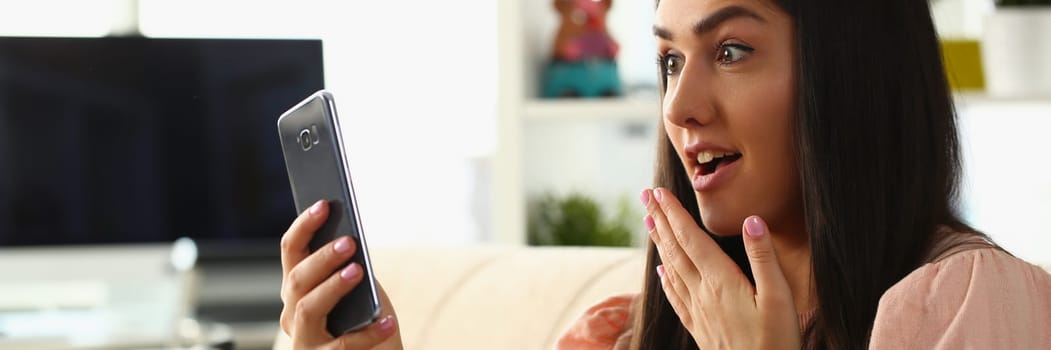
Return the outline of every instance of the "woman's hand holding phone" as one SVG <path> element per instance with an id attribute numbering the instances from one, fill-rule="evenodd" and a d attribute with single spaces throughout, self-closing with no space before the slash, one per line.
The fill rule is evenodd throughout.
<path id="1" fill-rule="evenodd" d="M 281 297 L 284 304 L 280 320 L 283 331 L 290 336 L 294 349 L 401 349 L 402 345 L 393 308 L 387 295 L 377 283 L 377 287 L 381 298 L 383 313 L 376 322 L 355 332 L 335 336 L 326 331 L 326 316 L 341 298 L 352 290 L 363 280 L 362 266 L 353 263 L 333 273 L 339 267 L 344 265 L 352 256 L 357 248 L 349 237 L 341 237 L 311 254 L 308 245 L 315 232 L 327 219 L 329 207 L 325 201 L 319 201 L 295 219 L 281 240 L 281 253 L 283 276 L 282 280 Z"/>

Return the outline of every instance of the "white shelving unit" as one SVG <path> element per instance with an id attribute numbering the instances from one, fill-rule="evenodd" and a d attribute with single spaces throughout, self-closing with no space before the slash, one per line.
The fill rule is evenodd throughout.
<path id="1" fill-rule="evenodd" d="M 492 163 L 490 201 L 490 242 L 509 244 L 524 244 L 526 235 L 526 203 L 530 195 L 549 190 L 559 192 L 582 191 L 598 197 L 601 202 L 615 198 L 616 187 L 634 187 L 623 182 L 637 183 L 638 173 L 646 177 L 641 182 L 648 183 L 652 142 L 639 134 L 655 134 L 646 128 L 656 126 L 659 109 L 656 95 L 592 99 L 542 99 L 537 97 L 538 78 L 550 52 L 549 48 L 557 27 L 558 18 L 551 0 L 501 0 L 498 7 L 499 72 L 498 143 Z M 638 53 L 639 40 L 633 40 L 631 31 L 648 38 L 649 24 L 643 24 L 644 29 L 634 30 L 652 14 L 632 10 L 632 3 L 615 3 L 609 16 L 611 32 L 622 46 L 622 58 L 627 50 Z M 609 158 L 628 153 L 641 164 L 637 169 L 622 169 L 623 157 L 616 163 Z M 618 58 L 623 73 L 627 62 Z M 624 180 L 626 173 L 636 175 Z"/>

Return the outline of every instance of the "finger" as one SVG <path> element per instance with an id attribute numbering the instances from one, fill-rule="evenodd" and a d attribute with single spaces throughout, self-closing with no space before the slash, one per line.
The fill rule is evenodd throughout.
<path id="1" fill-rule="evenodd" d="M 662 280 L 662 288 L 670 288 L 677 296 L 684 305 L 688 302 L 693 301 L 696 294 L 691 294 L 691 288 L 684 283 L 679 273 L 671 266 L 658 265 L 658 273 Z M 689 310 L 688 308 L 683 310 Z"/>
<path id="2" fill-rule="evenodd" d="M 696 284 L 688 286 L 684 281 L 679 272 L 674 268 L 668 268 L 666 272 L 666 277 L 680 297 L 685 300 L 692 300 L 691 287 L 697 286 L 701 286 L 702 276 L 698 274 Z"/>
<path id="3" fill-rule="evenodd" d="M 292 268 L 309 255 L 309 249 L 308 245 L 314 234 L 326 220 L 328 212 L 328 204 L 324 200 L 320 200 L 302 213 L 296 218 L 282 237 L 280 245 L 281 247 L 281 260 L 282 264 L 283 278 L 290 272 Z"/>
<path id="4" fill-rule="evenodd" d="M 701 276 L 694 272 L 695 280 L 691 285 L 687 283 L 673 265 L 665 263 L 657 266 L 656 271 L 660 280 L 662 289 L 667 293 L 671 293 L 677 295 L 681 300 L 688 301 L 694 300 L 694 298 L 702 292 Z"/>
<path id="5" fill-rule="evenodd" d="M 322 283 L 308 292 L 296 303 L 295 318 L 293 322 L 297 332 L 307 339 L 322 337 L 328 334 L 326 330 L 327 316 L 335 306 L 345 295 L 356 287 L 362 279 L 363 271 L 359 264 L 353 263 L 332 274 Z"/>
<path id="6" fill-rule="evenodd" d="M 365 330 L 342 335 L 326 346 L 322 349 L 337 349 L 341 350 L 348 349 L 371 349 L 391 338 L 397 329 L 397 323 L 393 315 L 388 315 L 370 325 Z"/>
<path id="7" fill-rule="evenodd" d="M 692 324 L 692 316 L 691 316 L 688 308 L 683 301 L 683 296 L 688 296 L 688 294 L 682 294 L 676 291 L 677 288 L 673 285 L 669 279 L 669 269 L 668 269 L 662 265 L 658 265 L 658 274 L 666 298 L 673 309 L 679 317 L 684 326 L 690 328 Z"/>
<path id="8" fill-rule="evenodd" d="M 757 303 L 763 302 L 792 303 L 791 291 L 778 261 L 775 249 L 766 224 L 759 216 L 750 216 L 743 222 L 744 242 L 745 249 L 748 256 L 755 280 L 756 286 L 756 299 Z"/>
<path id="9" fill-rule="evenodd" d="M 356 246 L 351 238 L 347 236 L 343 236 L 329 243 L 304 259 L 291 270 L 283 282 L 282 289 L 283 297 L 297 299 L 316 287 L 346 263 L 354 254 Z"/>
<path id="10" fill-rule="evenodd" d="M 681 204 L 678 198 L 670 191 L 664 188 L 656 188 L 654 194 L 657 204 L 667 223 L 669 236 L 675 240 L 681 249 L 694 264 L 698 273 L 711 277 L 727 275 L 723 272 L 740 270 L 737 266 L 708 234 L 701 229 L 694 218 Z"/>
<path id="11" fill-rule="evenodd" d="M 672 229 L 667 220 L 656 199 L 659 194 L 658 189 L 644 191 L 643 196 L 645 202 L 645 197 L 649 192 L 654 199 L 645 204 L 648 215 L 644 220 L 649 230 L 650 237 L 655 245 L 663 263 L 666 268 L 674 268 L 679 274 L 685 284 L 689 286 L 696 285 L 699 280 L 697 276 L 697 266 L 683 250 L 671 232 Z"/>

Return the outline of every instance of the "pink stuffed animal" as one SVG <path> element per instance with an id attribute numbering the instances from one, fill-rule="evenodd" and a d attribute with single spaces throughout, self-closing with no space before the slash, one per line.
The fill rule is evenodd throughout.
<path id="1" fill-rule="evenodd" d="M 613 60 L 616 56 L 619 49 L 618 45 L 609 34 L 606 25 L 606 16 L 612 4 L 612 0 L 555 0 L 554 4 L 561 16 L 561 24 L 553 47 L 554 59 L 573 62 L 582 60 L 595 59 Z"/>

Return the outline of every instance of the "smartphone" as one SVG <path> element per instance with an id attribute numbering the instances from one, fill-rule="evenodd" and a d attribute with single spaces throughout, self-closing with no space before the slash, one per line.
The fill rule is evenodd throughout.
<path id="1" fill-rule="evenodd" d="M 356 244 L 356 251 L 348 263 L 356 263 L 362 266 L 364 278 L 355 288 L 341 299 L 327 316 L 327 330 L 334 336 L 359 329 L 375 321 L 381 313 L 381 306 L 355 197 L 343 139 L 332 93 L 322 90 L 313 94 L 281 115 L 277 123 L 282 148 L 297 213 L 301 213 L 320 199 L 327 200 L 330 208 L 327 220 L 314 235 L 309 245 L 312 252 L 341 236 L 349 236 Z M 345 264 L 332 272 L 341 270 Z"/>

